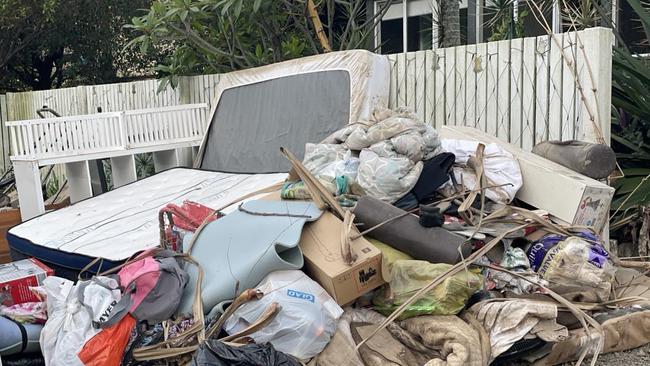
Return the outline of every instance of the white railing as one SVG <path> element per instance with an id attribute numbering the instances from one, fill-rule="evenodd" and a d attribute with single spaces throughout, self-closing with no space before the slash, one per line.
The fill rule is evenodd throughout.
<path id="1" fill-rule="evenodd" d="M 181 142 L 200 141 L 203 137 L 206 127 L 206 104 L 190 104 L 176 106 L 128 111 L 124 112 L 127 144 L 128 148 L 134 148 L 143 147 L 160 144 L 161 141 L 172 142 Z"/>
<path id="2" fill-rule="evenodd" d="M 117 112 L 102 113 L 86 115 L 17 121 L 7 123 L 12 141 L 12 159 L 49 159 L 87 154 L 108 153 L 115 151 L 136 149 L 160 145 L 164 146 L 177 143 L 200 143 L 206 128 L 207 104 L 188 104 L 176 106 Z"/>

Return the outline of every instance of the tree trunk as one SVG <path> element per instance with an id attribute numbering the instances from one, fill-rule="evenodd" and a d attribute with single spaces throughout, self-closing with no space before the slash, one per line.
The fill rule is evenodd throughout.
<path id="1" fill-rule="evenodd" d="M 439 14 L 440 18 L 440 30 L 441 36 L 440 47 L 452 47 L 460 45 L 460 30 L 459 7 L 459 0 L 440 0 L 440 10 Z"/>

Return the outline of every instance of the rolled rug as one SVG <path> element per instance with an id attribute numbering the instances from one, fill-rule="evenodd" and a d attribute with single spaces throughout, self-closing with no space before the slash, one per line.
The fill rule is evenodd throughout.
<path id="1" fill-rule="evenodd" d="M 409 255 L 415 259 L 428 261 L 434 263 L 442 263 L 455 264 L 462 259 L 458 250 L 460 246 L 462 254 L 465 258 L 471 254 L 471 244 L 463 237 L 440 227 L 433 227 L 427 228 L 420 225 L 418 218 L 414 215 L 407 215 L 383 225 L 366 235 L 383 242 Z M 369 196 L 363 196 L 359 200 L 354 211 L 356 223 L 360 224 L 359 228 L 362 232 L 384 221 L 405 213 L 403 210 Z"/>
<path id="2" fill-rule="evenodd" d="M 574 140 L 569 140 L 565 141 L 548 141 L 542 142 L 534 146 L 532 151 L 536 154 L 566 167 L 586 176 L 596 179 L 600 179 L 607 178 L 616 168 L 616 156 L 613 150 L 609 146 L 602 144 L 597 144 Z"/>

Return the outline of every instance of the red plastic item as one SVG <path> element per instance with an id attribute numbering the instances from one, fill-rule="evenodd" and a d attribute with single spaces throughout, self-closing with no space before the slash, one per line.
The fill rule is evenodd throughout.
<path id="1" fill-rule="evenodd" d="M 132 331 L 137 321 L 128 313 L 120 322 L 109 328 L 104 329 L 86 342 L 82 349 L 78 354 L 79 358 L 85 366 L 119 366 L 121 362 Z"/>
<path id="2" fill-rule="evenodd" d="M 214 221 L 218 215 L 212 216 L 215 210 L 195 202 L 189 201 L 184 201 L 182 205 L 180 206 L 173 204 L 166 205 L 162 210 L 167 212 L 171 212 L 173 216 L 173 224 L 179 228 L 193 232 L 208 218 L 209 221 Z"/>

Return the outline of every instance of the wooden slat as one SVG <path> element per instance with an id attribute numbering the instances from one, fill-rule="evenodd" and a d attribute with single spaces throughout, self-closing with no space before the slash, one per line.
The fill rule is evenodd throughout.
<path id="1" fill-rule="evenodd" d="M 433 64 L 435 69 L 434 72 L 434 97 L 433 101 L 435 109 L 435 127 L 439 128 L 446 124 L 446 109 L 445 86 L 446 81 L 445 58 L 443 49 L 434 50 L 434 57 Z"/>
<path id="2" fill-rule="evenodd" d="M 414 100 L 414 110 L 419 119 L 426 122 L 428 118 L 426 109 L 427 105 L 426 100 L 427 100 L 426 91 L 427 78 L 426 61 L 426 55 L 427 51 L 419 51 L 415 53 L 414 67 L 415 71 L 414 84 L 412 89 L 414 90 L 413 96 Z"/>
<path id="3" fill-rule="evenodd" d="M 406 56 L 402 53 L 398 54 L 397 55 L 397 107 L 402 107 L 406 106 L 407 92 L 407 86 L 406 69 L 407 65 L 406 60 Z"/>
<path id="4" fill-rule="evenodd" d="M 568 32 L 563 35 L 563 50 L 568 60 L 568 64 L 565 59 L 561 59 L 563 70 L 563 86 L 562 90 L 563 94 L 562 111 L 563 111 L 561 125 L 561 139 L 564 140 L 576 139 L 576 122 L 575 118 L 577 91 L 575 84 L 575 80 L 574 76 L 576 64 L 575 62 L 578 50 L 574 45 L 576 44 L 576 37 L 575 32 Z"/>
<path id="5" fill-rule="evenodd" d="M 397 55 L 389 55 L 388 60 L 391 66 L 391 72 L 389 78 L 390 78 L 389 85 L 389 108 L 397 108 L 397 96 L 398 86 L 397 82 L 398 74 L 395 70 L 397 70 Z"/>
<path id="6" fill-rule="evenodd" d="M 11 261 L 9 255 L 9 247 L 6 238 L 7 231 L 13 227 L 21 222 L 20 210 L 16 209 L 11 209 L 6 211 L 0 212 L 0 263 L 7 263 Z"/>
<path id="7" fill-rule="evenodd" d="M 549 76 L 551 67 L 551 56 L 550 58 L 551 48 L 550 43 L 551 41 L 549 36 L 541 36 L 536 38 L 536 71 L 535 76 L 536 80 L 535 89 L 535 117 L 534 140 L 535 144 L 547 140 L 549 136 L 549 112 L 550 94 L 549 90 L 551 81 Z"/>
<path id="8" fill-rule="evenodd" d="M 511 96 L 510 89 L 511 85 L 512 71 L 510 61 L 510 40 L 497 42 L 498 52 L 498 72 L 497 81 L 498 85 L 497 90 L 497 97 L 496 101 L 497 105 L 497 117 L 496 136 L 506 141 L 510 141 L 510 126 L 511 122 L 510 118 L 511 106 Z"/>
<path id="9" fill-rule="evenodd" d="M 412 52 L 405 55 L 405 63 L 406 70 L 405 75 L 406 81 L 404 86 L 405 88 L 405 106 L 410 110 L 417 113 L 416 104 L 416 90 L 417 86 L 416 83 L 418 67 L 416 60 L 415 53 Z"/>
<path id="10" fill-rule="evenodd" d="M 455 48 L 443 48 L 444 56 L 444 79 L 443 83 L 444 87 L 445 120 L 444 125 L 456 125 L 455 116 L 456 101 L 454 96 L 455 96 L 456 87 L 455 80 Z"/>
<path id="11" fill-rule="evenodd" d="M 509 130 L 510 142 L 519 147 L 523 147 L 522 126 L 522 119 L 523 87 L 522 83 L 523 75 L 523 39 L 511 39 L 510 52 L 510 95 L 509 99 L 510 103 Z"/>
<path id="12" fill-rule="evenodd" d="M 486 66 L 486 99 L 485 130 L 489 135 L 497 136 L 497 124 L 499 120 L 498 111 L 499 95 L 498 95 L 499 65 L 500 58 L 498 45 L 497 41 L 488 43 Z"/>
<path id="13" fill-rule="evenodd" d="M 434 51 L 428 49 L 425 54 L 424 79 L 425 79 L 424 94 L 423 103 L 424 101 L 426 112 L 426 122 L 436 128 L 435 101 L 435 81 L 434 58 Z"/>
<path id="14" fill-rule="evenodd" d="M 474 67 L 478 46 L 476 45 L 468 45 L 467 48 L 466 58 L 465 79 L 466 90 L 465 95 L 466 100 L 465 103 L 465 119 L 462 125 L 474 127 L 476 124 L 476 105 L 477 90 L 476 85 L 477 74 Z"/>
<path id="15" fill-rule="evenodd" d="M 534 145 L 535 109 L 536 105 L 535 94 L 536 85 L 535 68 L 536 63 L 535 59 L 536 51 L 536 38 L 530 37 L 524 39 L 523 43 L 522 78 L 521 82 L 522 94 L 521 133 L 521 146 L 525 151 L 530 151 Z"/>
<path id="16" fill-rule="evenodd" d="M 476 56 L 474 62 L 477 68 L 476 71 L 476 94 L 475 107 L 476 115 L 473 127 L 486 131 L 487 121 L 487 96 L 489 73 L 487 66 L 488 60 L 489 60 L 487 43 L 477 45 Z"/>
<path id="17" fill-rule="evenodd" d="M 466 62 L 467 50 L 467 46 L 460 46 L 458 47 L 454 47 L 455 51 L 454 57 L 455 57 L 454 75 L 455 83 L 455 90 L 453 96 L 455 100 L 455 112 L 454 123 L 457 125 L 465 125 L 466 113 L 466 75 L 467 67 Z"/>
<path id="18" fill-rule="evenodd" d="M 563 72 L 564 68 L 561 54 L 562 50 L 557 45 L 554 41 L 550 40 L 550 75 L 549 98 L 548 140 L 557 140 L 561 139 L 563 115 L 562 105 L 563 101 Z M 563 37 L 562 34 L 555 34 L 561 45 Z"/>

